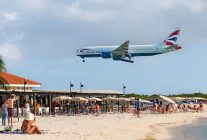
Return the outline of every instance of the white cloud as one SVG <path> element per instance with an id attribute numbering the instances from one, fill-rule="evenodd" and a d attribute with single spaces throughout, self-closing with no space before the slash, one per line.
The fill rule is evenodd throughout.
<path id="1" fill-rule="evenodd" d="M 21 9 L 30 13 L 42 13 L 46 11 L 51 5 L 52 7 L 53 0 L 17 0 L 16 3 L 17 7 L 19 7 Z"/>
<path id="2" fill-rule="evenodd" d="M 181 0 L 183 1 L 177 0 L 157 0 L 159 1 L 155 1 L 155 5 L 165 10 L 175 9 L 176 10 L 184 10 L 181 8 L 186 8 L 192 12 L 200 12 L 206 9 L 207 5 L 206 1 L 202 0 Z"/>
<path id="3" fill-rule="evenodd" d="M 195 0 L 197 1 L 193 0 L 188 1 L 190 0 L 184 0 L 184 1 L 183 5 L 188 8 L 192 11 L 195 12 L 201 12 L 207 8 L 207 5 L 206 1 L 202 0 Z"/>
<path id="4" fill-rule="evenodd" d="M 1 32 L 4 28 L 8 23 L 8 22 L 12 22 L 17 20 L 18 18 L 18 13 L 16 12 L 1 12 L 0 10 L 0 30 Z"/>
<path id="5" fill-rule="evenodd" d="M 184 1 L 176 0 L 159 0 L 155 1 L 153 0 L 149 0 L 141 1 L 141 0 L 128 2 L 128 1 L 115 0 L 111 1 L 105 0 L 98 1 L 92 0 L 78 0 L 67 4 L 63 4 L 57 3 L 55 9 L 60 11 L 57 13 L 61 16 L 62 14 L 68 21 L 77 20 L 81 20 L 87 22 L 100 22 L 109 20 L 115 18 L 115 19 L 124 18 L 130 19 L 139 20 L 139 21 L 148 16 L 165 13 L 173 12 L 174 9 L 176 13 L 179 9 L 181 11 L 185 11 L 189 10 L 191 12 L 197 13 L 206 10 L 207 4 L 207 2 L 203 0 L 182 0 Z"/>
<path id="6" fill-rule="evenodd" d="M 99 22 L 109 19 L 113 17 L 112 13 L 110 11 L 102 10 L 97 10 L 85 9 L 81 7 L 79 2 L 75 2 L 73 3 L 72 3 L 68 5 L 63 5 L 63 16 L 65 16 L 65 18 L 76 19 L 88 22 Z"/>
<path id="7" fill-rule="evenodd" d="M 2 15 L 5 21 L 14 21 L 18 19 L 18 13 L 16 12 L 6 12 L 2 13 Z"/>
<path id="8" fill-rule="evenodd" d="M 1 45 L 0 46 L 0 55 L 4 57 L 3 58 L 8 62 L 11 62 L 21 60 L 22 56 L 21 52 L 18 47 L 14 44 L 10 43 L 6 43 Z"/>
<path id="9" fill-rule="evenodd" d="M 19 13 L 29 15 L 29 16 L 33 15 L 40 16 L 38 15 L 45 16 L 45 15 L 54 16 L 55 14 L 55 18 L 62 17 L 68 21 L 74 21 L 78 20 L 86 22 L 100 22 L 109 20 L 115 18 L 126 17 L 134 19 L 135 18 L 139 20 L 144 16 L 145 17 L 149 15 L 153 15 L 170 10 L 181 11 L 186 10 L 186 9 L 192 12 L 201 12 L 205 10 L 207 6 L 207 2 L 203 0 L 181 0 L 183 1 L 177 0 L 144 0 L 146 1 L 136 0 L 129 1 L 121 0 L 111 0 L 113 1 L 105 0 L 84 0 L 66 1 L 62 2 L 57 0 L 19 0 L 14 2 L 13 9 L 17 10 Z M 18 13 L 14 12 L 12 13 L 4 13 L 4 17 L 9 20 L 16 20 L 18 16 Z"/>
<path id="10" fill-rule="evenodd" d="M 11 38 L 10 36 L 7 42 L 13 42 L 22 41 L 24 38 L 25 32 L 21 31 L 22 32 L 15 32 L 11 35 L 13 36 Z"/>

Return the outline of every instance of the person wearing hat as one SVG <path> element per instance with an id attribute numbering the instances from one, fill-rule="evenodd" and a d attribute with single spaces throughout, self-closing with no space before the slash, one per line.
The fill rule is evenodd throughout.
<path id="1" fill-rule="evenodd" d="M 27 112 L 24 120 L 22 124 L 21 129 L 24 134 L 41 134 L 41 132 L 35 123 L 35 119 L 34 114 L 30 113 L 32 112 Z"/>

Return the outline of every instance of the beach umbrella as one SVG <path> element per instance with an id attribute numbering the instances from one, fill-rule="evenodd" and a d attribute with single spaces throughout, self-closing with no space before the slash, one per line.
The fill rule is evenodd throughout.
<path id="1" fill-rule="evenodd" d="M 135 101 L 135 97 L 128 98 L 131 100 L 129 101 Z"/>
<path id="2" fill-rule="evenodd" d="M 118 99 L 114 97 L 105 97 L 107 98 L 103 98 L 103 100 L 114 101 L 116 101 Z"/>
<path id="3" fill-rule="evenodd" d="M 117 101 L 126 101 L 126 102 L 131 100 L 128 98 L 117 98 Z"/>
<path id="4" fill-rule="evenodd" d="M 142 103 L 153 103 L 147 100 L 141 100 Z"/>
<path id="5" fill-rule="evenodd" d="M 186 98 L 182 97 L 171 97 L 169 98 L 175 101 L 179 101 L 186 100 Z"/>
<path id="6" fill-rule="evenodd" d="M 90 101 L 102 101 L 102 99 L 94 97 L 87 99 Z"/>
<path id="7" fill-rule="evenodd" d="M 160 95 L 160 97 L 166 101 L 170 102 L 171 103 L 176 103 L 174 101 L 169 98 L 165 96 Z"/>
<path id="8" fill-rule="evenodd" d="M 81 97 L 76 97 L 72 98 L 72 101 L 79 102 L 87 102 L 88 100 L 88 99 Z"/>
<path id="9" fill-rule="evenodd" d="M 192 97 L 188 99 L 202 100 L 207 100 L 207 99 L 200 97 Z"/>
<path id="10" fill-rule="evenodd" d="M 53 101 L 59 102 L 65 100 L 72 100 L 72 98 L 67 96 L 61 96 L 53 98 Z"/>

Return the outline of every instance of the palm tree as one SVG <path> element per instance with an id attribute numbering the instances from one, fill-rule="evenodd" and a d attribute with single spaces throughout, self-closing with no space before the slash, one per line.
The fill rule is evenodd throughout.
<path id="1" fill-rule="evenodd" d="M 2 56 L 0 56 L 0 72 L 5 72 L 6 70 L 5 64 L 2 58 Z"/>
<path id="2" fill-rule="evenodd" d="M 2 58 L 2 56 L 0 56 L 0 72 L 6 72 L 6 69 L 5 64 Z M 5 86 L 4 86 L 7 82 L 1 75 L 0 77 L 0 87 L 4 87 L 5 89 Z"/>

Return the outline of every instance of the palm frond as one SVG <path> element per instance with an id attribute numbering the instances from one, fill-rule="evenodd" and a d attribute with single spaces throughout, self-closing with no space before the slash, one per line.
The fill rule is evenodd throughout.
<path id="1" fill-rule="evenodd" d="M 11 88 L 7 85 L 9 85 L 7 81 L 2 77 L 0 75 L 0 88 L 2 88 L 6 90 L 9 90 Z"/>
<path id="2" fill-rule="evenodd" d="M 6 70 L 5 62 L 3 60 L 1 55 L 0 58 L 0 72 L 5 72 Z"/>
<path id="3" fill-rule="evenodd" d="M 10 89 L 9 88 L 8 83 L 6 80 L 7 79 L 4 79 L 0 74 L 0 88 L 2 88 L 6 90 Z M 0 72 L 6 72 L 6 69 L 5 64 L 3 60 L 1 54 L 0 57 Z M 6 85 L 8 86 L 5 86 Z"/>

